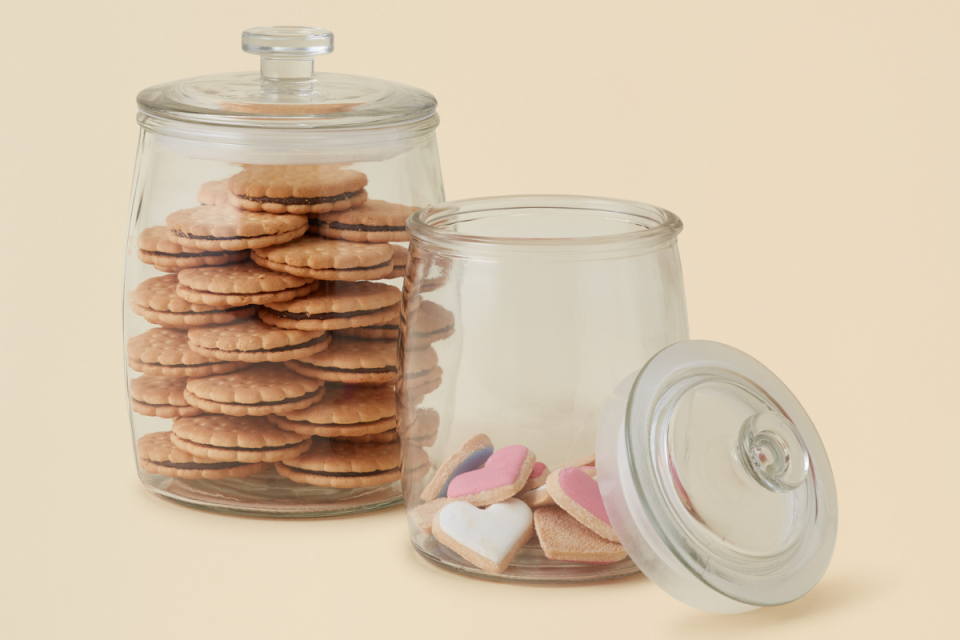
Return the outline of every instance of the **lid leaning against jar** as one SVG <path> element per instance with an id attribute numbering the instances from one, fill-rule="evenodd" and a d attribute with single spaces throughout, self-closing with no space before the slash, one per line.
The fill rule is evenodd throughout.
<path id="1" fill-rule="evenodd" d="M 628 553 L 646 575 L 677 599 L 707 611 L 733 613 L 791 601 L 807 593 L 820 579 L 832 558 L 837 532 L 837 499 L 833 475 L 825 449 L 808 415 L 785 385 L 762 364 L 736 349 L 710 341 L 683 341 L 667 347 L 651 359 L 637 375 L 626 378 L 607 403 L 597 436 L 598 480 L 610 520 Z"/>
<path id="2" fill-rule="evenodd" d="M 157 85 L 144 90 L 138 95 L 139 123 L 144 129 L 164 136 L 164 143 L 191 157 L 249 163 L 328 163 L 382 160 L 402 153 L 437 127 L 436 99 L 425 91 L 395 82 L 359 76 L 314 71 L 314 57 L 333 52 L 333 33 L 325 29 L 305 27 L 260 27 L 243 32 L 242 50 L 261 57 L 260 72 L 239 72 L 203 76 Z"/>

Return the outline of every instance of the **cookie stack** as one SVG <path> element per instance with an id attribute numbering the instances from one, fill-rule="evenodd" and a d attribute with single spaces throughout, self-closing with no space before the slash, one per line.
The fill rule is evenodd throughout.
<path id="1" fill-rule="evenodd" d="M 294 483 L 341 489 L 376 487 L 399 480 L 401 461 L 395 393 L 401 290 L 380 280 L 402 276 L 407 258 L 406 248 L 389 244 L 408 240 L 404 222 L 417 208 L 367 198 L 365 174 L 339 165 L 302 165 L 294 166 L 247 166 L 233 177 L 199 186 L 198 206 L 169 214 L 165 226 L 146 229 L 138 238 L 138 258 L 167 274 L 141 281 L 129 296 L 131 310 L 158 326 L 128 340 L 128 366 L 144 375 L 131 380 L 132 409 L 140 414 L 173 419 L 170 430 L 147 434 L 136 443 L 140 464 L 146 472 L 185 479 L 239 478 L 274 472 Z M 425 339 L 416 374 L 427 384 L 439 377 L 435 354 Z"/>

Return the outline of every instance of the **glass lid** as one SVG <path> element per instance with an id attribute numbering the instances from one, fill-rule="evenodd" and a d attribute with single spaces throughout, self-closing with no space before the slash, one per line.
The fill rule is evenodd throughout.
<path id="1" fill-rule="evenodd" d="M 143 90 L 138 97 L 139 108 L 145 116 L 191 123 L 263 128 L 323 130 L 330 131 L 402 126 L 427 120 L 436 113 L 436 100 L 432 95 L 422 90 L 395 82 L 359 76 L 314 71 L 314 57 L 333 52 L 333 33 L 325 29 L 305 27 L 262 27 L 243 31 L 242 47 L 245 52 L 260 56 L 260 71 L 228 73 L 197 77 L 159 85 Z"/>
<path id="2" fill-rule="evenodd" d="M 748 355 L 725 345 L 707 341 L 684 341 L 661 350 L 638 374 L 627 378 L 609 400 L 598 435 L 598 479 L 612 523 L 628 552 L 645 574 L 678 599 L 705 610 L 728 613 L 792 601 L 808 592 L 820 579 L 832 558 L 837 532 L 837 497 L 829 459 L 813 424 L 793 394 L 772 372 Z"/>

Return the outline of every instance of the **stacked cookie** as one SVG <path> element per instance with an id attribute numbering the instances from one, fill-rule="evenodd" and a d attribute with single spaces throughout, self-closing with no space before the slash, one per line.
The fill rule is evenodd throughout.
<path id="1" fill-rule="evenodd" d="M 610 523 L 595 477 L 595 458 L 591 456 L 567 463 L 552 473 L 526 446 L 514 445 L 495 450 L 487 435 L 479 434 L 466 442 L 443 463 L 419 496 L 421 503 L 409 513 L 413 523 L 424 534 L 430 536 L 478 568 L 491 573 L 504 573 L 524 545 L 536 535 L 545 558 L 572 562 L 611 563 L 625 559 L 627 555 Z"/>
<path id="2" fill-rule="evenodd" d="M 144 375 L 131 380 L 132 409 L 140 414 L 173 419 L 170 430 L 145 435 L 136 445 L 144 471 L 185 479 L 239 478 L 272 471 L 293 482 L 342 489 L 380 486 L 399 480 L 401 463 L 395 394 L 401 289 L 378 280 L 402 276 L 408 251 L 389 243 L 408 240 L 404 223 L 416 208 L 368 199 L 365 174 L 337 165 L 296 166 L 248 166 L 230 178 L 200 185 L 197 206 L 169 214 L 165 226 L 146 229 L 138 238 L 138 258 L 167 274 L 142 281 L 130 294 L 130 309 L 158 326 L 128 340 L 128 366 Z M 422 379 L 435 378 L 436 355 L 425 341 Z"/>

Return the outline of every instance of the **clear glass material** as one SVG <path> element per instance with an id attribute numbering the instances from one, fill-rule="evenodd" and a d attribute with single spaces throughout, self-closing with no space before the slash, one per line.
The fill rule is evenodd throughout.
<path id="1" fill-rule="evenodd" d="M 430 207 L 415 214 L 407 223 L 412 237 L 405 283 L 401 336 L 400 425 L 405 464 L 403 487 L 413 545 L 423 556 L 444 567 L 469 574 L 503 580 L 550 582 L 599 580 L 627 575 L 639 570 L 629 558 L 605 564 L 547 559 L 535 535 L 500 573 L 482 570 L 422 529 L 422 508 L 434 499 L 427 491 L 444 462 L 480 433 L 488 436 L 495 450 L 522 444 L 552 471 L 594 453 L 597 426 L 607 395 L 623 378 L 665 346 L 687 338 L 686 307 L 676 238 L 682 225 L 669 211 L 638 203 L 573 196 L 521 196 L 460 201 Z"/>
<path id="2" fill-rule="evenodd" d="M 598 438 L 598 479 L 609 516 L 625 547 L 646 575 L 675 597 L 698 608 L 721 613 L 734 613 L 791 601 L 807 593 L 825 572 L 834 551 L 838 522 L 836 489 L 827 453 L 808 415 L 787 387 L 762 364 L 734 348 L 710 341 L 686 341 L 666 348 L 647 363 L 639 375 L 627 376 L 608 400 Z"/>
<path id="3" fill-rule="evenodd" d="M 174 383 L 169 402 L 145 396 L 145 378 L 160 386 L 163 377 L 184 382 L 247 373 L 273 361 L 281 369 L 297 362 L 283 354 L 271 354 L 269 362 L 242 360 L 238 371 L 206 370 L 202 375 L 181 376 L 163 356 L 135 355 L 129 346 L 152 330 L 168 328 L 178 358 L 199 346 L 189 340 L 191 330 L 258 322 L 265 303 L 215 301 L 198 310 L 169 292 L 180 286 L 193 270 L 207 269 L 211 280 L 239 265 L 250 265 L 306 282 L 296 292 L 297 299 L 317 290 L 337 296 L 354 282 L 372 280 L 396 309 L 375 322 L 348 313 L 350 327 L 284 326 L 284 340 L 301 329 L 314 331 L 311 346 L 351 340 L 373 342 L 388 361 L 395 359 L 401 278 L 406 255 L 403 220 L 388 223 L 393 232 L 376 234 L 376 223 L 357 219 L 343 228 L 371 233 L 365 237 L 320 237 L 322 227 L 331 225 L 331 213 L 361 213 L 378 201 L 406 214 L 444 199 L 435 133 L 435 102 L 430 94 L 414 89 L 415 101 L 398 98 L 390 106 L 393 126 L 377 126 L 369 109 L 353 130 L 343 118 L 335 123 L 313 107 L 342 98 L 339 87 L 394 87 L 392 83 L 345 76 L 328 86 L 329 74 L 317 74 L 306 83 L 312 90 L 296 92 L 297 80 L 268 78 L 255 74 L 230 74 L 158 86 L 141 93 L 139 120 L 142 126 L 131 203 L 124 278 L 124 337 L 132 434 L 135 445 L 149 434 L 167 432 L 183 417 L 218 415 L 213 394 L 202 404 Z M 400 503 L 400 481 L 345 483 L 365 486 L 335 487 L 298 482 L 278 473 L 271 455 L 258 473 L 237 478 L 207 466 L 200 469 L 171 468 L 163 472 L 145 462 L 140 447 L 138 471 L 145 486 L 161 496 L 196 507 L 238 514 L 284 517 L 312 517 L 361 512 Z M 307 242 L 312 249 L 324 243 L 385 248 L 387 266 L 367 277 L 347 276 L 293 259 L 281 268 L 256 266 L 252 252 Z M 265 57 L 301 59 L 333 47 L 330 32 L 303 28 L 268 28 L 246 32 L 243 45 Z M 302 185 L 319 193 L 244 192 L 230 181 L 243 172 L 281 177 L 311 173 L 335 178 L 319 187 L 308 179 Z M 359 386 L 394 385 L 396 362 L 390 362 L 372 383 L 355 372 L 337 382 L 324 381 L 319 391 L 282 392 L 289 394 L 351 394 L 356 379 Z M 182 225 L 217 208 L 242 217 L 243 223 L 228 233 L 215 225 L 200 233 Z M 392 429 L 349 443 L 360 448 L 392 440 L 396 449 L 396 476 L 400 476 L 393 391 L 386 391 L 390 406 L 379 423 L 392 422 Z M 227 85 L 236 91 L 234 105 L 262 105 L 254 109 L 233 108 L 214 126 L 214 102 L 223 103 Z M 171 297 L 184 314 L 202 315 L 230 312 L 214 324 L 163 313 Z M 226 238 L 224 248 L 177 247 L 180 236 L 196 239 Z M 251 231 L 249 224 L 270 224 L 282 219 L 295 229 L 282 238 L 277 228 Z M 210 442 L 201 445 L 247 448 L 281 446 L 269 442 L 252 445 L 247 441 L 217 445 Z M 225 246 L 255 236 L 270 237 L 266 245 Z M 343 438 L 312 435 L 304 443 L 347 442 Z M 159 286 L 166 277 L 168 286 L 151 298 L 144 296 L 144 287 Z M 256 416 L 275 422 L 279 413 Z M 321 121 L 338 130 L 328 136 Z M 290 341 L 306 344 L 304 335 Z M 345 263 L 331 268 L 357 268 Z M 223 364 L 237 363 L 223 355 Z M 373 331 L 350 331 L 370 326 Z M 208 350 L 206 358 L 219 362 Z"/>

